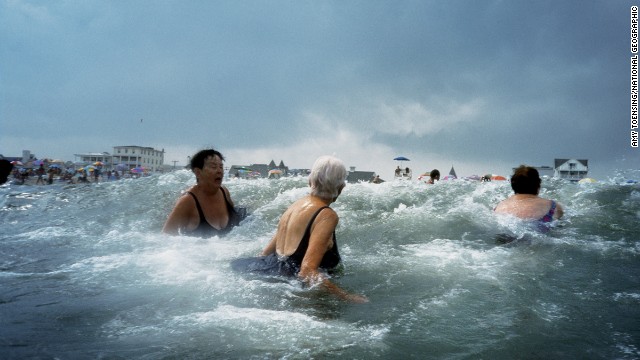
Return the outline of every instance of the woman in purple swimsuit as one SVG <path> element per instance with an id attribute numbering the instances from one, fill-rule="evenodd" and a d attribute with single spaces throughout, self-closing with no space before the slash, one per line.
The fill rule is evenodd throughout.
<path id="1" fill-rule="evenodd" d="M 497 205 L 495 209 L 495 213 L 509 214 L 522 219 L 536 221 L 543 223 L 547 223 L 560 218 L 563 214 L 563 207 L 555 201 L 542 198 L 538 196 L 541 185 L 541 181 L 538 171 L 534 168 L 522 165 L 516 169 L 511 179 L 511 186 L 514 191 L 514 195 L 504 200 Z"/>
<path id="2" fill-rule="evenodd" d="M 238 224 L 240 219 L 234 208 L 228 189 L 222 186 L 222 180 L 224 176 L 223 162 L 224 158 L 220 152 L 208 148 L 197 153 L 191 158 L 190 166 L 196 177 L 196 185 L 192 186 L 186 193 L 178 199 L 174 208 L 168 217 L 163 228 L 163 232 L 174 235 L 180 234 L 207 237 L 224 234 L 230 231 L 232 227 Z"/>

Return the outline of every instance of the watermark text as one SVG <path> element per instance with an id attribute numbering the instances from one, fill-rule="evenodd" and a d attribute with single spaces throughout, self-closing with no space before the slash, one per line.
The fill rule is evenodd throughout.
<path id="1" fill-rule="evenodd" d="M 638 6 L 631 6 L 630 33 L 631 42 L 630 40 L 631 47 L 631 53 L 636 54 L 638 53 L 638 49 L 639 45 L 638 40 Z"/>
<path id="2" fill-rule="evenodd" d="M 632 55 L 630 61 L 630 126 L 631 130 L 630 143 L 631 147 L 638 148 L 638 131 L 634 131 L 638 128 L 638 55 L 639 48 L 638 31 L 638 24 L 639 6 L 631 6 L 630 11 L 630 50 Z"/>

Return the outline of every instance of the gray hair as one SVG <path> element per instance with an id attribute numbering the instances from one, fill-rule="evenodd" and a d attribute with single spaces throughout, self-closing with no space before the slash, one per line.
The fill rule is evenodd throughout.
<path id="1" fill-rule="evenodd" d="M 347 173 L 345 166 L 341 160 L 332 156 L 320 156 L 315 162 L 309 176 L 309 183 L 311 187 L 311 195 L 317 196 L 324 199 L 336 199 L 341 189 L 345 184 Z"/>

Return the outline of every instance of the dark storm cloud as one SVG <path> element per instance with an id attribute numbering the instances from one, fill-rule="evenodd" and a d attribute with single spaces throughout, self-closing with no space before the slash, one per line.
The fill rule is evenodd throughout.
<path id="1" fill-rule="evenodd" d="M 629 74 L 628 15 L 631 2 L 419 1 L 282 2 L 260 1 L 120 2 L 46 3 L 8 0 L 1 5 L 2 105 L 2 132 L 3 152 L 16 153 L 25 141 L 50 144 L 51 135 L 76 143 L 71 152 L 107 150 L 113 145 L 136 142 L 157 147 L 212 144 L 226 148 L 267 148 L 294 141 L 302 144 L 311 137 L 330 138 L 337 129 L 357 143 L 372 144 L 392 152 L 428 152 L 466 161 L 551 162 L 553 157 L 587 157 L 604 162 L 634 154 L 627 144 Z"/>

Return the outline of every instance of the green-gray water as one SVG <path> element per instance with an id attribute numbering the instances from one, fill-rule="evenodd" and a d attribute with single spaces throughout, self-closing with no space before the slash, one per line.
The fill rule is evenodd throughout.
<path id="1" fill-rule="evenodd" d="M 305 178 L 285 178 L 278 180 L 226 180 L 235 203 L 247 207 L 251 215 L 225 238 L 200 239 L 166 236 L 159 231 L 180 192 L 195 181 L 188 171 L 133 180 L 84 185 L 5 186 L 0 189 L 0 358 L 81 359 L 305 359 L 309 358 L 380 359 L 635 359 L 640 357 L 640 184 L 626 184 L 624 176 L 593 184 L 577 184 L 551 179 L 543 181 L 543 197 L 558 199 L 565 207 L 566 217 L 547 233 L 540 233 L 523 224 L 494 215 L 491 208 L 512 193 L 507 182 L 444 181 L 431 186 L 417 182 L 388 182 L 381 184 L 349 184 L 334 206 L 340 218 L 337 236 L 344 264 L 344 274 L 333 280 L 345 289 L 368 296 L 369 304 L 346 304 L 320 291 L 304 288 L 296 281 L 264 281 L 231 272 L 229 261 L 258 253 L 273 234 L 280 214 L 296 199 L 308 192 Z M 503 233 L 519 240 L 503 246 L 495 241 Z"/>

